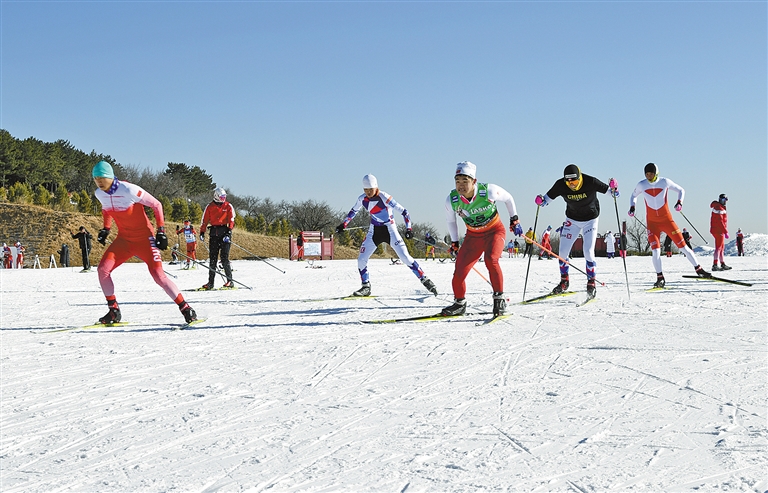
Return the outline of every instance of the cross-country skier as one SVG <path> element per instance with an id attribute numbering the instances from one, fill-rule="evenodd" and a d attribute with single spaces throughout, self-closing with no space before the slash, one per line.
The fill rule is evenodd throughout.
<path id="1" fill-rule="evenodd" d="M 452 282 L 454 301 L 452 305 L 443 309 L 441 314 L 448 316 L 465 314 L 466 308 L 466 276 L 483 254 L 493 290 L 493 316 L 504 314 L 506 306 L 504 295 L 504 282 L 499 260 L 505 244 L 506 230 L 498 212 L 497 203 L 504 203 L 510 218 L 509 230 L 519 237 L 524 233 L 519 223 L 514 200 L 510 193 L 498 185 L 487 183 L 478 183 L 476 177 L 476 165 L 468 161 L 457 163 L 454 175 L 455 189 L 451 191 L 445 202 L 446 216 L 451 242 L 451 250 L 457 251 L 455 267 Z M 463 220 L 467 230 L 464 240 L 460 248 L 457 216 Z"/>
<path id="2" fill-rule="evenodd" d="M 431 254 L 432 260 L 435 260 L 435 250 L 436 240 L 429 232 L 425 232 L 425 237 L 426 250 L 425 257 L 425 263 Z"/>
<path id="3" fill-rule="evenodd" d="M 393 249 L 404 264 L 408 266 L 421 282 L 423 286 L 435 295 L 439 294 L 435 285 L 424 273 L 415 260 L 410 256 L 404 241 L 398 232 L 394 218 L 394 212 L 399 212 L 404 219 L 406 228 L 405 236 L 409 239 L 413 237 L 411 222 L 408 212 L 403 206 L 396 202 L 392 196 L 379 189 L 376 177 L 371 174 L 366 174 L 362 180 L 364 194 L 360 195 L 344 220 L 336 229 L 337 234 L 342 232 L 363 207 L 370 213 L 370 225 L 366 236 L 361 246 L 358 258 L 358 268 L 362 283 L 361 288 L 354 292 L 353 296 L 369 296 L 371 292 L 371 285 L 367 267 L 368 261 L 380 243 L 388 243 Z"/>
<path id="4" fill-rule="evenodd" d="M 568 259 L 572 247 L 580 233 L 583 238 L 583 250 L 586 263 L 587 283 L 586 291 L 590 298 L 595 296 L 596 260 L 594 250 L 598 232 L 598 225 L 600 209 L 597 193 L 606 193 L 610 190 L 614 198 L 619 196 L 617 181 L 611 177 L 608 186 L 597 178 L 582 173 L 577 165 L 570 164 L 564 168 L 563 179 L 558 179 L 547 193 L 536 197 L 535 202 L 538 206 L 546 206 L 556 198 L 562 196 L 566 203 L 566 220 L 562 227 L 560 235 L 559 252 L 560 259 Z M 561 278 L 560 283 L 552 290 L 552 294 L 558 294 L 567 290 L 569 286 L 569 264 L 559 259 L 559 266 Z"/>
<path id="5" fill-rule="evenodd" d="M 738 256 L 744 256 L 743 244 L 744 236 L 742 230 L 739 228 L 737 232 L 737 236 L 736 239 Z"/>
<path id="6" fill-rule="evenodd" d="M 177 227 L 176 234 L 183 234 L 185 239 L 186 247 L 186 260 L 184 269 L 195 268 L 194 262 L 196 259 L 196 247 L 197 239 L 196 232 L 191 224 L 190 220 L 185 220 L 182 228 Z"/>
<path id="7" fill-rule="evenodd" d="M 659 236 L 663 232 L 670 236 L 675 244 L 694 267 L 697 274 L 701 277 L 711 277 L 711 273 L 704 270 L 699 264 L 695 254 L 691 248 L 687 246 L 680 229 L 673 219 L 668 204 L 668 194 L 669 190 L 677 192 L 678 198 L 674 207 L 676 211 L 681 212 L 685 193 L 683 188 L 672 181 L 659 175 L 658 166 L 653 163 L 649 163 L 643 168 L 646 178 L 638 183 L 630 198 L 630 207 L 628 215 L 633 217 L 635 213 L 635 206 L 638 198 L 642 196 L 646 205 L 646 217 L 648 232 L 648 238 L 652 251 L 652 261 L 658 277 L 653 287 L 664 287 L 665 281 L 662 271 Z"/>
<path id="8" fill-rule="evenodd" d="M 102 205 L 103 227 L 98 233 L 97 240 L 104 246 L 109 235 L 113 219 L 118 228 L 118 234 L 106 250 L 97 268 L 100 284 L 109 306 L 109 312 L 98 320 L 104 324 L 119 322 L 122 316 L 116 298 L 111 272 L 127 260 L 135 256 L 145 262 L 153 279 L 174 301 L 188 323 L 196 320 L 196 313 L 186 302 L 176 285 L 168 278 L 163 270 L 162 258 L 159 250 L 166 250 L 168 245 L 164 227 L 164 217 L 162 205 L 158 200 L 139 186 L 118 180 L 115 176 L 111 165 L 105 161 L 100 161 L 93 168 L 92 175 L 97 188 L 95 195 Z M 153 209 L 157 227 L 154 233 L 152 225 L 144 210 L 145 206 Z"/>
<path id="9" fill-rule="evenodd" d="M 548 260 L 553 258 L 550 253 L 545 250 L 551 250 L 551 233 L 552 227 L 549 225 L 542 235 L 541 242 L 542 248 L 539 253 L 538 258 L 540 261 L 545 256 Z"/>
<path id="10" fill-rule="evenodd" d="M 722 271 L 729 270 L 732 268 L 724 263 L 724 252 L 725 240 L 729 238 L 727 226 L 727 217 L 726 204 L 728 200 L 726 194 L 720 194 L 718 200 L 712 202 L 710 206 L 712 212 L 710 226 L 710 232 L 713 236 L 715 240 L 715 247 L 712 271 Z M 718 259 L 720 262 L 720 266 L 717 265 Z"/>
<path id="11" fill-rule="evenodd" d="M 222 288 L 234 288 L 229 254 L 231 246 L 231 237 L 235 219 L 235 211 L 233 205 L 227 201 L 227 195 L 224 188 L 218 187 L 213 191 L 213 201 L 206 206 L 200 228 L 200 240 L 204 241 L 206 229 L 210 223 L 209 234 L 209 281 L 200 288 L 204 290 L 213 290 L 218 258 L 221 255 L 221 263 L 227 279 Z"/>

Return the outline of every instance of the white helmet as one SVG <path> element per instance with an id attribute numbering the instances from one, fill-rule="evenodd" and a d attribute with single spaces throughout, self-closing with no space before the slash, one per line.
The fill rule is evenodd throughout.
<path id="1" fill-rule="evenodd" d="M 226 199 L 227 195 L 225 189 L 221 187 L 217 187 L 214 191 L 213 194 L 213 198 L 214 202 L 221 203 L 222 203 L 227 200 Z"/>

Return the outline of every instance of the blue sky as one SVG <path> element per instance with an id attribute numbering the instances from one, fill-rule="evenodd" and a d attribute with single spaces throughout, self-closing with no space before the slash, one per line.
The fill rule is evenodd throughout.
<path id="1" fill-rule="evenodd" d="M 600 179 L 617 178 L 623 195 L 618 199 L 620 218 L 625 220 L 629 197 L 647 162 L 656 162 L 664 175 L 686 188 L 685 215 L 709 242 L 709 203 L 721 193 L 729 194 L 729 223 L 733 231 L 768 233 L 768 105 L 767 2 L 24 2 L 2 1 L 2 84 L 0 126 L 18 138 L 66 139 L 79 149 L 110 154 L 120 163 L 163 170 L 169 161 L 201 166 L 233 193 L 277 200 L 320 200 L 346 212 L 361 192 L 363 174 L 375 173 L 382 188 L 408 208 L 414 222 L 429 222 L 445 233 L 443 202 L 453 185 L 454 164 L 467 159 L 477 164 L 479 181 L 499 184 L 513 194 L 523 226 L 533 226 L 536 194 L 545 193 L 570 162 Z M 539 227 L 562 223 L 565 204 L 560 200 L 539 212 Z M 617 230 L 613 200 L 603 197 L 600 231 Z M 688 224 L 675 213 L 680 227 Z"/>

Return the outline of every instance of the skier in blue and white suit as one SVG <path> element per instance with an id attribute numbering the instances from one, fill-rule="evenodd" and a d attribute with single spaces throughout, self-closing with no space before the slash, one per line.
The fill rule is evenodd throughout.
<path id="1" fill-rule="evenodd" d="M 409 266 L 425 287 L 434 294 L 438 294 L 435 285 L 423 272 L 416 261 L 410 256 L 404 241 L 398 232 L 394 218 L 394 212 L 400 212 L 404 218 L 406 229 L 405 237 L 409 239 L 413 237 L 410 218 L 406 209 L 394 200 L 392 196 L 380 190 L 375 175 L 368 174 L 363 177 L 363 186 L 364 194 L 360 195 L 345 219 L 335 230 L 340 234 L 363 207 L 370 213 L 371 223 L 364 241 L 361 246 L 358 258 L 358 266 L 363 286 L 352 294 L 356 296 L 369 296 L 371 292 L 371 287 L 367 268 L 368 260 L 375 251 L 379 244 L 386 242 L 391 246 L 405 265 Z"/>

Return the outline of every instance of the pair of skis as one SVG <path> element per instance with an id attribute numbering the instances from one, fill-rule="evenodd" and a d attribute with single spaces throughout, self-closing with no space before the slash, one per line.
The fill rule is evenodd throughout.
<path id="1" fill-rule="evenodd" d="M 202 318 L 186 323 L 158 324 L 139 324 L 127 322 L 119 322 L 108 324 L 99 323 L 87 325 L 61 328 L 41 331 L 37 331 L 34 333 L 44 333 L 42 334 L 65 332 L 87 330 L 103 328 L 109 328 L 131 326 L 139 327 L 144 326 L 144 327 L 155 326 L 168 327 L 173 331 L 182 330 L 206 321 L 206 319 Z"/>
<path id="2" fill-rule="evenodd" d="M 424 322 L 443 321 L 460 318 L 473 315 L 489 315 L 486 313 L 451 315 L 444 315 L 440 312 L 435 314 L 409 317 L 386 319 L 363 321 L 363 323 L 372 324 L 382 324 L 408 322 Z M 476 323 L 477 326 L 485 325 L 489 325 L 507 318 L 511 316 L 511 314 L 501 314 Z"/>
<path id="3" fill-rule="evenodd" d="M 549 293 L 533 298 L 523 301 L 523 304 L 528 304 L 542 301 L 554 298 L 561 297 L 569 296 L 578 293 L 575 291 L 565 291 L 561 293 Z M 587 294 L 587 298 L 583 301 L 576 304 L 577 308 L 578 307 L 585 305 L 595 300 L 595 296 Z"/>

